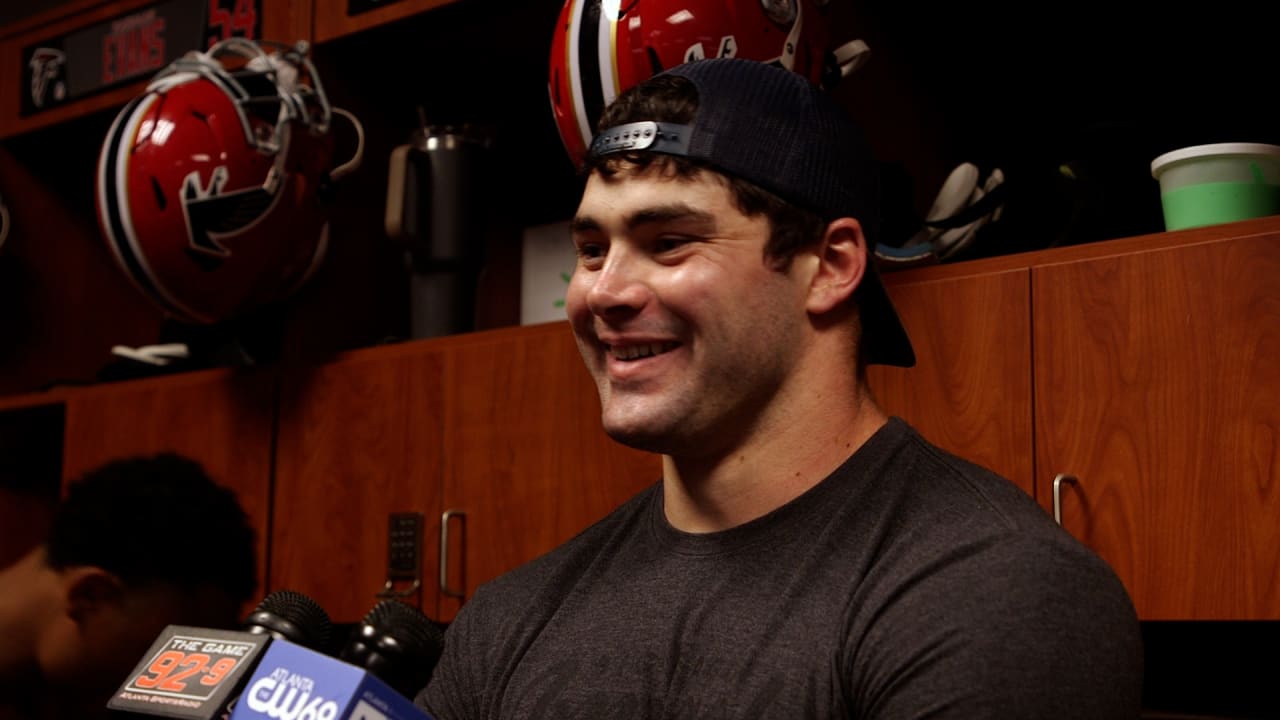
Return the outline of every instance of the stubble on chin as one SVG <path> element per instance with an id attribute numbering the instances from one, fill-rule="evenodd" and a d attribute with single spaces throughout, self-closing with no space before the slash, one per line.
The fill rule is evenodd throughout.
<path id="1" fill-rule="evenodd" d="M 617 389 L 612 387 L 608 378 L 598 379 L 599 398 L 601 405 L 601 423 L 607 435 L 617 442 L 636 449 L 655 452 L 653 445 L 659 440 L 646 417 L 646 410 L 637 398 L 620 397 L 621 393 Z"/>

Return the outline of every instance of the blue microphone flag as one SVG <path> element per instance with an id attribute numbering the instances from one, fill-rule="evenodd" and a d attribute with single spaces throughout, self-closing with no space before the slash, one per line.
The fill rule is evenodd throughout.
<path id="1" fill-rule="evenodd" d="M 230 720 L 430 720 L 430 716 L 377 677 L 358 667 L 284 640 L 275 640 L 267 649 L 236 704 Z"/>

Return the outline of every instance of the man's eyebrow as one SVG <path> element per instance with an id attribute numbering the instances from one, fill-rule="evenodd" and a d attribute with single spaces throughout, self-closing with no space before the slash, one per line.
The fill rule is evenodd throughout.
<path id="1" fill-rule="evenodd" d="M 672 203 L 668 204 L 640 209 L 627 216 L 623 221 L 628 231 L 646 225 L 678 221 L 700 223 L 713 226 L 716 218 L 712 213 L 694 208 L 684 203 Z M 575 233 L 601 231 L 601 224 L 593 217 L 580 215 L 573 218 L 570 223 L 570 230 Z"/>
<path id="2" fill-rule="evenodd" d="M 570 232 L 576 234 L 596 231 L 600 231 L 600 225 L 595 219 L 588 216 L 575 216 L 570 222 Z"/>

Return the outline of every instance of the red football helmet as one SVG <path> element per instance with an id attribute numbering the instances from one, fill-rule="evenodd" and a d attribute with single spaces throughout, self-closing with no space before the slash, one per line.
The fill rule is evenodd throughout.
<path id="1" fill-rule="evenodd" d="M 98 220 L 118 265 L 149 298 L 174 318 L 190 323 L 214 323 L 291 294 L 307 279 L 326 253 L 328 223 L 320 194 L 323 185 L 358 166 L 363 150 L 363 132 L 353 115 L 330 106 L 303 43 L 291 48 L 235 38 L 215 44 L 206 53 L 191 52 L 159 73 L 140 96 L 127 104 L 113 122 L 99 156 L 96 187 Z M 334 144 L 329 125 L 334 113 L 350 120 L 359 138 L 354 158 L 337 168 L 332 167 Z"/>
<path id="2" fill-rule="evenodd" d="M 841 61 L 832 50 L 825 15 L 826 0 L 566 0 L 558 20 L 550 57 L 549 94 L 560 137 L 575 166 L 580 165 L 604 107 L 622 91 L 662 71 L 691 60 L 709 57 L 732 56 L 779 64 L 821 84 L 839 75 Z"/>

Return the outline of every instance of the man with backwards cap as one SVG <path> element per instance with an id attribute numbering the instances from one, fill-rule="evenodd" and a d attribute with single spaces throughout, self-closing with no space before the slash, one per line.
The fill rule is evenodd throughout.
<path id="1" fill-rule="evenodd" d="M 753 60 L 715 59 L 682 64 L 626 91 L 607 109 L 585 163 L 586 185 L 571 228 L 579 260 L 567 294 L 568 314 L 586 365 L 597 383 L 605 430 L 619 442 L 663 455 L 661 481 L 553 551 L 481 587 L 448 630 L 444 655 L 417 701 L 437 718 L 1134 718 L 1141 708 L 1142 648 L 1135 610 L 1114 572 L 1008 480 L 941 450 L 877 406 L 865 383 L 865 364 L 914 365 L 914 350 L 870 262 L 877 219 L 876 164 L 859 130 L 834 102 L 800 75 Z"/>

